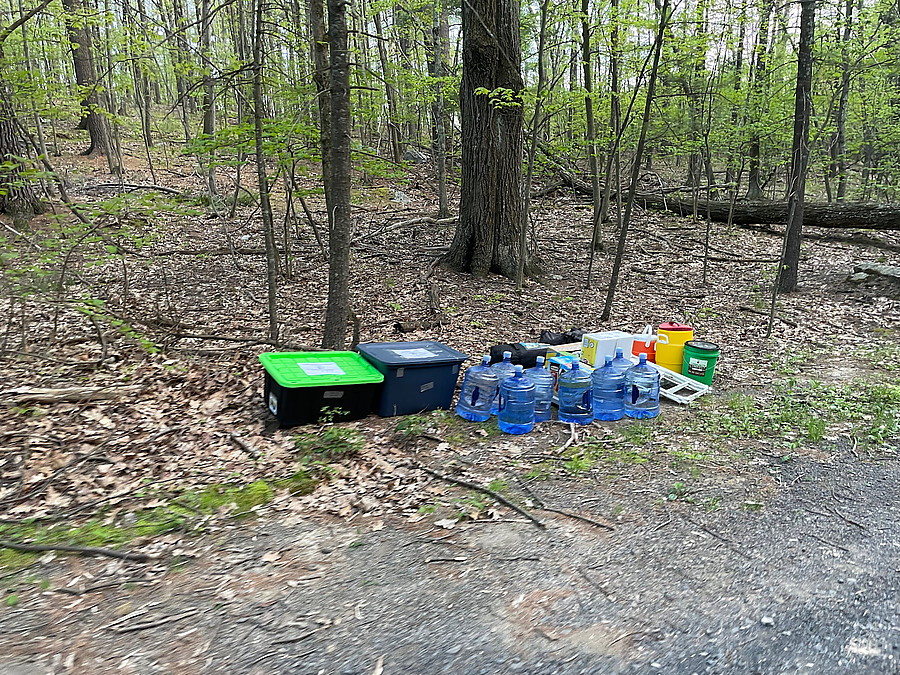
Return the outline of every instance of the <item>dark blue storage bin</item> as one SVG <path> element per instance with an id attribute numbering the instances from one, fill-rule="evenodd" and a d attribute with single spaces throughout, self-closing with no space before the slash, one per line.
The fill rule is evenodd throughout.
<path id="1" fill-rule="evenodd" d="M 411 414 L 434 409 L 450 409 L 461 365 L 469 357 L 437 341 L 415 341 L 409 342 L 366 343 L 357 345 L 359 353 L 386 377 L 377 411 L 383 417 Z"/>

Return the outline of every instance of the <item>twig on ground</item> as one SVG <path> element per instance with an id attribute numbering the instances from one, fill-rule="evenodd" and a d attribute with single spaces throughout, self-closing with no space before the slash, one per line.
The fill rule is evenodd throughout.
<path id="1" fill-rule="evenodd" d="M 816 540 L 827 545 L 844 551 L 849 553 L 849 549 L 841 545 L 827 540 L 812 533 L 806 533 L 807 535 Z"/>
<path id="2" fill-rule="evenodd" d="M 229 436 L 232 441 L 254 459 L 259 459 L 263 456 L 263 452 L 255 448 L 239 436 L 238 436 L 236 432 L 232 432 Z"/>
<path id="3" fill-rule="evenodd" d="M 288 644 L 298 642 L 307 639 L 316 633 L 321 629 L 316 629 L 288 638 L 283 638 L 274 641 L 270 644 L 275 645 Z"/>
<path id="4" fill-rule="evenodd" d="M 566 516 L 573 519 L 583 521 L 598 527 L 612 531 L 616 529 L 613 525 L 574 513 L 546 506 L 540 506 L 539 509 Z"/>
<path id="5" fill-rule="evenodd" d="M 78 596 L 99 590 L 115 587 L 125 584 L 153 583 L 151 579 L 138 578 L 136 579 L 125 579 L 113 582 L 90 586 L 80 590 L 69 588 L 54 588 L 54 592 Z"/>
<path id="6" fill-rule="evenodd" d="M 446 482 L 468 488 L 482 493 L 491 497 L 496 501 L 510 508 L 526 518 L 539 528 L 544 529 L 547 525 L 524 509 L 518 506 L 502 495 L 491 489 L 462 479 L 451 477 L 436 471 L 422 464 L 418 464 L 418 468 L 429 474 Z"/>
<path id="7" fill-rule="evenodd" d="M 868 530 L 867 526 L 846 516 L 840 512 L 837 508 L 831 507 L 826 506 L 825 508 L 833 513 L 837 516 L 842 520 L 859 528 L 864 530 Z"/>
<path id="8" fill-rule="evenodd" d="M 199 609 L 193 609 L 185 612 L 156 620 L 134 624 L 117 628 L 111 627 L 108 629 L 118 633 L 127 633 L 157 627 L 169 623 L 181 620 L 195 615 L 201 612 Z"/>
<path id="9" fill-rule="evenodd" d="M 22 544 L 6 541 L 0 541 L 0 548 L 4 548 L 26 552 L 42 552 L 55 551 L 73 553 L 84 555 L 96 555 L 143 562 L 150 560 L 150 556 L 142 553 L 124 552 L 106 548 L 98 547 L 75 546 L 65 545 L 38 545 Z"/>
<path id="10" fill-rule="evenodd" d="M 690 523 L 699 528 L 708 534 L 724 543 L 734 552 L 749 560 L 754 559 L 738 547 L 736 543 L 717 533 L 689 518 L 685 517 L 685 520 Z"/>
<path id="11" fill-rule="evenodd" d="M 577 441 L 577 436 L 576 427 L 574 423 L 569 423 L 570 431 L 570 436 L 566 443 L 557 450 L 557 454 L 561 454 Z"/>
<path id="12" fill-rule="evenodd" d="M 628 637 L 636 635 L 640 633 L 640 631 L 633 631 L 624 633 L 617 638 L 611 641 L 607 646 L 610 647 L 620 641 Z"/>
<path id="13" fill-rule="evenodd" d="M 768 312 L 759 310 L 748 306 L 741 306 L 737 309 L 747 312 L 764 316 L 768 316 L 770 314 Z M 777 315 L 774 317 L 786 325 L 793 327 L 797 327 L 797 323 L 795 322 Z"/>

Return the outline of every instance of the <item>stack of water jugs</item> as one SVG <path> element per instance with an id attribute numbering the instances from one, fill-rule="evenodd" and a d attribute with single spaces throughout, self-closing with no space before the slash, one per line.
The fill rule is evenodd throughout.
<path id="1" fill-rule="evenodd" d="M 594 420 L 617 420 L 625 416 L 633 418 L 652 418 L 659 414 L 659 373 L 646 363 L 646 354 L 640 354 L 637 366 L 624 357 L 622 349 L 617 349 L 615 358 L 606 355 L 605 365 L 590 373 L 579 368 L 578 362 L 574 362 L 571 369 L 559 373 L 558 381 L 559 421 L 586 424 Z M 524 370 L 523 366 L 511 364 L 511 352 L 505 351 L 503 361 L 490 366 L 490 356 L 484 355 L 481 365 L 468 368 L 456 410 L 461 417 L 474 421 L 486 421 L 497 414 L 499 430 L 512 434 L 523 434 L 532 430 L 535 423 L 550 420 L 555 377 L 544 367 L 544 357 L 539 356 L 535 367 Z"/>

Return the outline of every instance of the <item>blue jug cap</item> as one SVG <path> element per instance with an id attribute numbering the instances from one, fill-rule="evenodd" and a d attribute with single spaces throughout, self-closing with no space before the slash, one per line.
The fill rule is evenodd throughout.
<path id="1" fill-rule="evenodd" d="M 510 359 L 512 355 L 512 352 L 510 351 L 504 351 L 503 354 L 503 360 Z"/>
<path id="2" fill-rule="evenodd" d="M 515 365 L 515 376 L 521 376 L 523 373 L 523 367 L 520 363 L 519 365 Z"/>

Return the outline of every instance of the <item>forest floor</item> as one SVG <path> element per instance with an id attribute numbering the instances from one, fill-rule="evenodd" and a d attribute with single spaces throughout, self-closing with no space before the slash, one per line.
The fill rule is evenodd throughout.
<path id="1" fill-rule="evenodd" d="M 705 222 L 637 209 L 611 323 L 599 322 L 612 259 L 598 252 L 591 287 L 586 289 L 590 206 L 562 192 L 535 203 L 534 235 L 546 274 L 517 293 L 511 281 L 493 276 L 480 281 L 432 264 L 452 239 L 453 226 L 420 221 L 436 211 L 429 169 L 413 166 L 406 179 L 368 179 L 357 183 L 352 298 L 362 341 L 437 339 L 476 358 L 494 344 L 537 338 L 541 330 L 640 328 L 668 320 L 684 321 L 723 349 L 712 393 L 686 407 L 664 401 L 659 419 L 591 424 L 576 431 L 554 421 L 525 436 L 505 436 L 492 424 L 468 424 L 447 411 L 280 429 L 263 406 L 259 352 L 269 350 L 262 234 L 252 205 L 241 206 L 235 219 L 208 217 L 190 164 L 174 161 L 156 170 L 165 186 L 196 195 L 191 199 L 140 189 L 121 196 L 99 162 L 69 155 L 56 160 L 78 202 L 103 206 L 90 227 L 43 216 L 21 238 L 7 231 L 3 252 L 3 332 L 0 341 L 0 542 L 104 547 L 137 555 L 141 560 L 1 549 L 0 673 L 534 673 L 900 673 L 900 385 L 900 289 L 878 280 L 847 281 L 860 261 L 900 265 L 900 234 L 809 230 L 803 245 L 799 292 L 779 297 L 772 335 L 766 338 L 771 283 L 782 240 L 775 234 L 711 224 L 707 283 L 703 284 Z M 327 289 L 327 264 L 303 214 L 288 230 L 292 272 L 277 289 L 282 342 L 294 346 L 319 344 Z M 426 284 L 429 272 L 448 320 L 441 326 L 400 335 L 395 323 L 431 319 Z M 478 492 L 435 477 L 422 467 L 500 492 L 542 525 Z M 40 402 L 44 389 L 77 387 L 58 402 Z M 147 171 L 129 166 L 129 183 L 150 184 Z M 319 198 L 309 196 L 314 215 L 325 220 Z"/>

